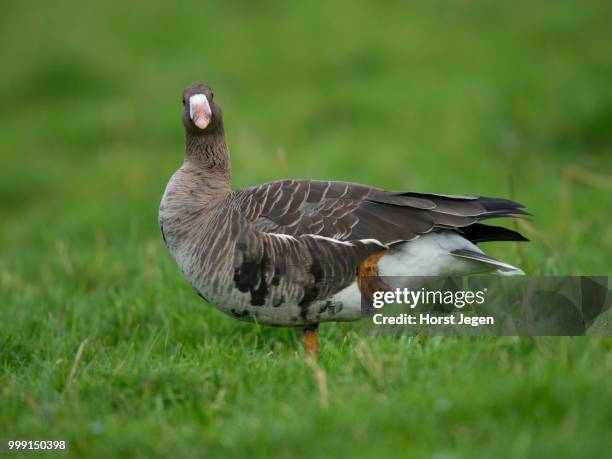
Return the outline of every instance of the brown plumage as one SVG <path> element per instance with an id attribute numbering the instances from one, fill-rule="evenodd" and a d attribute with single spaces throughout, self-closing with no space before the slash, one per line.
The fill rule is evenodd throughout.
<path id="1" fill-rule="evenodd" d="M 183 120 L 186 136 L 185 162 L 170 180 L 160 206 L 159 221 L 166 243 L 188 280 L 201 295 L 225 312 L 237 318 L 275 325 L 313 326 L 322 321 L 356 319 L 360 317 L 360 306 L 352 295 L 352 288 L 372 289 L 381 283 L 355 280 L 367 273 L 385 275 L 378 267 L 383 266 L 389 271 L 402 271 L 403 257 L 415 250 L 428 252 L 427 244 L 411 242 L 425 235 L 437 234 L 436 238 L 428 237 L 429 243 L 443 263 L 435 266 L 434 272 L 444 271 L 446 262 L 450 272 L 489 269 L 516 269 L 484 255 L 473 243 L 495 240 L 526 240 L 513 230 L 476 223 L 488 218 L 526 215 L 521 204 L 509 200 L 474 196 L 457 196 L 410 192 L 392 192 L 353 183 L 306 180 L 283 180 L 235 191 L 231 191 L 231 170 L 221 111 L 209 87 L 196 83 L 185 90 L 183 97 Z M 405 274 L 420 272 L 416 263 Z"/>

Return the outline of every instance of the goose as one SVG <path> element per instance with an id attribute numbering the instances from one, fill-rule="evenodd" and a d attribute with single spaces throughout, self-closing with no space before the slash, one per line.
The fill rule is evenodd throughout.
<path id="1" fill-rule="evenodd" d="M 182 94 L 182 120 L 185 131 L 185 161 L 169 180 L 159 207 L 159 223 L 165 244 L 189 283 L 204 300 L 236 319 L 270 325 L 303 328 L 306 354 L 316 359 L 318 352 L 318 327 L 321 322 L 358 320 L 362 317 L 361 298 L 382 287 L 386 276 L 422 276 L 467 275 L 477 273 L 522 274 L 520 269 L 486 255 L 476 244 L 491 241 L 527 241 L 520 233 L 506 228 L 482 224 L 484 219 L 528 215 L 522 204 L 507 199 L 417 192 L 394 192 L 354 183 L 316 180 L 280 180 L 234 191 L 231 186 L 231 168 L 221 109 L 210 87 L 202 83 L 193 83 Z"/>

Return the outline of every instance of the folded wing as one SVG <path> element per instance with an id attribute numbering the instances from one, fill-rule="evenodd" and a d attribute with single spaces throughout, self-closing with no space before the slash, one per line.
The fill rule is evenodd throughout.
<path id="1" fill-rule="evenodd" d="M 258 229 L 268 232 L 298 236 L 308 234 L 323 236 L 343 241 L 351 241 L 363 239 L 374 239 L 386 245 L 412 240 L 423 234 L 438 230 L 456 230 L 474 242 L 497 240 L 526 240 L 520 234 L 508 229 L 485 225 L 477 222 L 491 218 L 528 215 L 521 204 L 510 200 L 476 196 L 463 196 L 410 192 L 391 192 L 352 183 L 302 180 L 285 180 L 264 184 L 260 186 L 239 191 L 242 212 Z"/>

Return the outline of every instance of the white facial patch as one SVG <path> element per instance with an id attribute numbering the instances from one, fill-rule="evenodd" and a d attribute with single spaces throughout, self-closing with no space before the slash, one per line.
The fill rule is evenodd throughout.
<path id="1" fill-rule="evenodd" d="M 205 95 L 203 94 L 196 94 L 189 97 L 190 117 L 193 122 L 193 116 L 197 106 L 203 105 L 205 114 L 210 117 L 211 111 L 209 103 Z"/>

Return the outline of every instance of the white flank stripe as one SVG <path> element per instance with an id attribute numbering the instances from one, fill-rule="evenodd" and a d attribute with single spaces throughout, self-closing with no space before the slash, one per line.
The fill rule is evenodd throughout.
<path id="1" fill-rule="evenodd" d="M 352 247 L 353 246 L 355 246 L 350 242 L 342 241 L 335 239 L 319 235 L 311 234 L 305 234 L 304 236 L 325 240 L 339 244 Z"/>
<path id="2" fill-rule="evenodd" d="M 367 244 L 375 244 L 381 247 L 385 248 L 389 247 L 378 240 L 374 239 L 361 239 L 358 241 Z"/>

